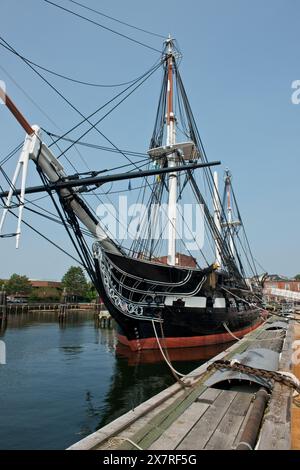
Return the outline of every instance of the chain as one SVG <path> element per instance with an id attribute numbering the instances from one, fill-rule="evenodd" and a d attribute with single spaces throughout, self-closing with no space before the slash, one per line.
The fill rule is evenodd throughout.
<path id="1" fill-rule="evenodd" d="M 214 362 L 208 366 L 207 370 L 217 369 L 219 370 L 226 369 L 233 370 L 258 377 L 264 378 L 268 380 L 273 380 L 295 390 L 300 394 L 300 385 L 296 383 L 293 379 L 278 372 L 274 371 L 270 371 L 263 369 L 259 369 L 248 366 L 240 363 L 236 363 L 226 360 L 219 360 Z"/>

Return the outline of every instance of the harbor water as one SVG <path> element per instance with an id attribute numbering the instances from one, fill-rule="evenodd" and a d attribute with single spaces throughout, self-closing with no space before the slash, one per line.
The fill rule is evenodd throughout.
<path id="1" fill-rule="evenodd" d="M 159 351 L 147 351 L 139 354 L 130 352 L 127 348 L 117 344 L 114 329 L 100 329 L 93 312 L 71 312 L 63 323 L 59 323 L 54 312 L 33 312 L 9 315 L 7 321 L 1 323 L 0 338 L 6 344 L 6 365 L 0 365 L 0 382 L 1 386 L 0 399 L 1 416 L 0 423 L 0 449 L 63 449 L 140 404 L 174 382 L 174 378 L 163 360 Z M 187 373 L 229 345 L 214 347 L 171 351 L 170 356 L 173 364 L 180 372 Z"/>

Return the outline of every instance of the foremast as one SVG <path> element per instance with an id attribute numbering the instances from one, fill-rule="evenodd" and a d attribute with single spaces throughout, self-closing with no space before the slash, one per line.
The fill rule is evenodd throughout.
<path id="1" fill-rule="evenodd" d="M 241 225 L 241 221 L 238 217 L 235 221 L 233 215 L 232 192 L 232 185 L 231 180 L 232 176 L 229 170 L 227 169 L 225 170 L 224 183 L 223 209 L 227 219 L 222 222 L 222 227 L 225 232 L 225 237 L 228 240 L 231 253 L 231 256 L 234 258 L 237 254 L 235 248 L 235 238 Z"/>

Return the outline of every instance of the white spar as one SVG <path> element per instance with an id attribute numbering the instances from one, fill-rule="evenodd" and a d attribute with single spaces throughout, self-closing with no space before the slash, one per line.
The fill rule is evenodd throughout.
<path id="1" fill-rule="evenodd" d="M 0 223 L 0 234 L 2 234 L 2 229 L 8 212 L 12 206 L 11 205 L 14 189 L 18 180 L 20 174 L 21 172 L 21 189 L 18 206 L 19 207 L 18 216 L 17 228 L 16 233 L 16 248 L 18 248 L 20 239 L 22 215 L 25 202 L 26 181 L 28 166 L 29 159 L 31 154 L 38 151 L 40 144 L 39 140 L 36 138 L 33 143 L 32 136 L 26 134 L 26 136 L 20 156 L 12 179 L 11 185 L 8 196 L 5 202 L 5 207 L 3 211 Z M 38 147 L 35 150 L 34 146 Z"/>

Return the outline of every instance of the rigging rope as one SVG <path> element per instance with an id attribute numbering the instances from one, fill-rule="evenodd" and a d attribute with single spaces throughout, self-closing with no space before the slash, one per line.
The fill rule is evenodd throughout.
<path id="1" fill-rule="evenodd" d="M 204 147 L 195 121 L 180 74 L 176 61 L 174 65 L 175 72 L 178 88 L 182 98 L 188 125 L 190 138 L 196 145 L 200 153 L 200 157 L 202 161 L 206 162 L 208 161 Z M 222 255 L 224 251 L 223 259 L 224 265 L 227 266 L 234 276 L 241 279 L 244 272 L 240 273 L 234 259 L 234 257 L 230 247 L 224 239 L 221 240 L 213 219 L 210 217 L 208 219 L 213 231 L 215 239 L 219 241 L 219 248 Z M 204 172 L 212 200 L 214 199 L 214 192 L 215 186 L 211 168 L 204 168 Z M 219 193 L 217 192 L 218 201 L 222 211 L 222 215 L 227 222 L 227 217 L 221 202 Z M 235 250 L 237 254 L 235 240 L 233 240 Z M 193 180 L 193 185 L 197 187 L 195 180 Z M 201 197 L 203 199 L 202 194 Z"/>
<path id="2" fill-rule="evenodd" d="M 101 150 L 107 151 L 115 153 L 120 153 L 115 149 L 116 148 L 103 146 L 87 142 L 77 141 L 74 140 L 51 132 L 43 128 L 42 130 L 49 136 L 52 137 L 69 142 L 86 147 Z M 121 151 L 131 156 L 141 157 L 145 157 L 149 162 L 149 157 L 146 153 L 140 152 L 136 152 L 134 151 L 121 149 Z"/>
<path id="3" fill-rule="evenodd" d="M 84 118 L 82 122 L 87 121 L 91 126 L 80 138 L 80 139 L 88 133 L 93 128 L 103 137 L 120 153 L 137 168 L 139 167 L 126 155 L 109 139 L 96 127 L 98 123 L 102 120 L 109 114 L 118 106 L 129 96 L 138 88 L 159 68 L 161 64 L 160 62 L 154 66 L 142 76 L 137 80 L 138 85 L 119 102 L 104 116 L 95 124 L 92 124 L 87 117 L 86 117 L 67 99 L 46 79 L 30 64 L 25 61 L 24 62 L 44 81 L 65 101 L 78 113 Z M 65 154 L 76 142 L 74 142 L 67 149 L 62 152 L 58 158 Z M 9 47 L 19 55 L 3 38 L 1 38 Z M 72 167 L 76 170 L 73 164 L 68 160 Z M 120 96 L 125 90 L 124 90 L 116 96 Z M 135 84 L 128 86 L 128 89 L 132 87 Z M 117 97 L 114 97 L 110 102 L 114 100 Z M 57 145 L 57 141 L 52 143 Z M 91 114 L 94 115 L 98 110 Z M 139 84 L 138 82 L 142 79 L 143 79 Z M 107 102 L 103 107 L 108 104 Z M 100 196 L 95 196 L 98 198 Z"/>
<path id="4" fill-rule="evenodd" d="M 128 40 L 133 42 L 146 48 L 152 50 L 156 52 L 161 53 L 161 50 L 159 50 L 153 47 L 126 35 L 103 25 L 95 21 L 84 16 L 64 7 L 53 2 L 49 0 L 41 0 L 48 4 L 56 7 L 66 12 L 71 14 L 88 22 L 102 28 Z"/>
<path id="5" fill-rule="evenodd" d="M 19 144 L 3 158 L 0 162 L 0 166 L 2 166 L 8 161 L 22 148 L 23 144 L 23 142 L 22 142 Z"/>
<path id="6" fill-rule="evenodd" d="M 74 0 L 67 0 L 85 9 L 93 12 L 107 18 L 129 27 L 148 34 L 165 39 L 167 39 L 163 35 L 147 30 L 141 28 L 130 24 L 115 18 L 104 13 L 89 7 L 78 2 Z"/>
<path id="7" fill-rule="evenodd" d="M 74 106 L 56 87 L 52 85 L 49 81 L 19 54 L 4 38 L 0 36 L 0 38 L 16 55 L 37 74 L 53 91 L 74 110 L 84 119 L 82 121 L 71 129 L 71 130 L 64 134 L 64 136 L 85 122 L 89 123 L 91 127 L 88 132 L 93 128 L 103 137 L 111 143 L 119 152 L 119 153 L 123 154 L 108 138 L 96 127 L 97 123 L 95 124 L 91 123 L 89 119 L 110 103 L 137 83 L 143 78 L 146 77 L 139 85 L 143 84 L 161 65 L 160 61 L 149 70 L 140 77 L 134 83 L 130 85 L 124 90 L 118 94 L 87 117 L 82 114 L 77 107 Z M 123 99 L 111 110 L 104 116 L 101 120 L 109 114 L 120 104 L 125 100 Z M 68 148 L 70 148 L 75 144 L 73 144 Z M 83 136 L 87 134 L 84 132 Z M 130 94 L 126 97 L 130 96 L 131 92 Z M 135 89 L 139 87 L 137 86 Z"/>
<path id="8" fill-rule="evenodd" d="M 29 227 L 29 228 L 40 236 L 44 239 L 51 244 L 60 251 L 72 259 L 76 262 L 84 267 L 85 267 L 83 263 L 79 260 L 73 256 L 65 250 L 60 246 L 47 237 L 43 234 L 37 229 L 36 229 L 30 224 L 23 219 L 22 218 L 22 223 Z M 10 214 L 17 218 L 18 217 L 14 212 L 9 209 Z"/>
<path id="9" fill-rule="evenodd" d="M 135 88 L 132 90 L 106 113 L 106 114 L 97 120 L 95 124 L 92 124 L 90 120 L 87 118 L 84 119 L 92 126 L 86 131 L 73 143 L 60 155 L 56 158 L 60 158 L 63 155 L 69 150 L 80 140 L 88 134 L 93 128 L 97 132 L 117 150 L 121 154 L 129 161 L 133 164 L 132 160 L 120 149 L 105 135 L 96 127 L 102 121 L 113 111 L 121 104 L 139 88 L 152 74 L 156 72 L 156 70 L 160 67 L 159 63 L 141 82 L 137 84 Z M 84 117 L 82 113 L 72 105 L 73 108 L 83 117 Z"/>
<path id="10" fill-rule="evenodd" d="M 28 63 L 48 73 L 58 77 L 67 81 L 91 87 L 108 88 L 115 88 L 125 86 L 134 83 L 138 77 L 134 79 L 122 83 L 114 84 L 102 84 L 89 82 L 77 79 L 73 77 L 67 76 L 63 74 L 43 66 L 20 54 L 15 52 L 6 45 L 0 42 L 0 45 L 8 51 L 12 53 Z"/>
<path id="11" fill-rule="evenodd" d="M 83 122 L 87 121 L 92 127 L 86 131 L 78 140 L 79 140 L 88 133 L 94 128 L 99 134 L 103 137 L 117 150 L 128 160 L 136 166 L 134 162 L 132 162 L 130 158 L 118 149 L 118 147 L 96 127 L 99 122 L 103 119 L 114 109 L 129 96 L 140 86 L 159 68 L 161 64 L 160 62 L 149 71 L 144 74 L 145 77 L 143 81 L 137 85 L 135 89 L 133 90 L 124 98 L 111 110 L 95 124 L 92 124 L 89 120 L 89 118 L 87 118 L 67 99 L 44 77 L 30 64 L 25 61 L 25 63 L 44 81 L 65 101 L 77 112 L 84 118 Z M 66 153 L 74 144 L 71 144 L 68 149 L 65 150 L 60 156 Z M 10 48 L 14 50 L 3 38 L 1 38 Z M 189 253 L 192 256 L 185 243 L 183 242 Z M 147 185 L 149 184 L 146 178 Z M 152 192 L 152 189 L 150 185 L 149 186 Z M 178 231 L 176 230 L 176 231 L 178 235 Z M 19 54 L 15 51 L 18 55 Z"/>

